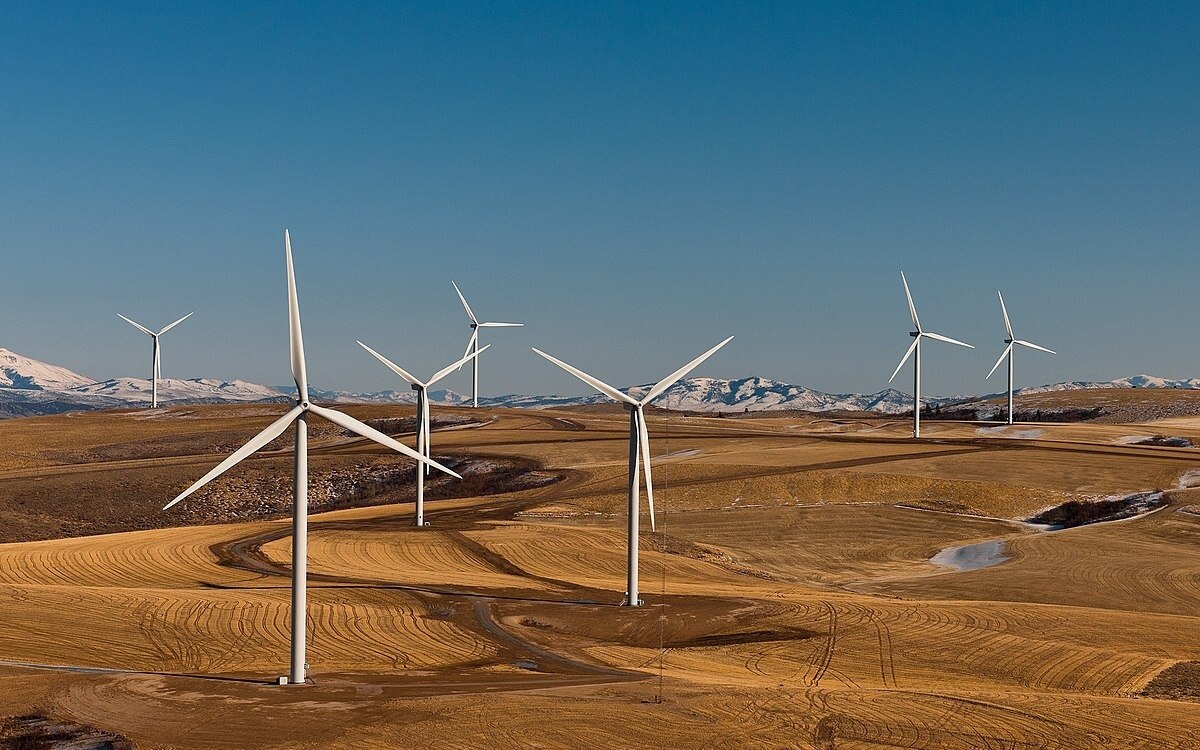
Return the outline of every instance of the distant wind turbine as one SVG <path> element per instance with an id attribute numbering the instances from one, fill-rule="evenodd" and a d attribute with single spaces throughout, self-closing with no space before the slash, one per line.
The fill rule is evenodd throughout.
<path id="1" fill-rule="evenodd" d="M 297 405 L 270 425 L 166 505 L 163 510 L 169 509 L 232 467 L 270 443 L 286 431 L 290 425 L 295 424 L 295 456 L 293 502 L 291 618 L 291 659 L 289 676 L 285 682 L 303 685 L 305 678 L 307 523 L 307 420 L 309 414 L 317 415 L 343 428 L 458 478 L 458 474 L 396 441 L 392 438 L 343 413 L 310 403 L 299 311 L 289 233 L 285 230 L 285 249 L 288 295 L 291 367 L 297 390 Z"/>
<path id="2" fill-rule="evenodd" d="M 533 351 L 624 406 L 630 415 L 628 473 L 627 589 L 624 605 L 638 606 L 642 604 L 638 589 L 640 489 L 639 484 L 639 465 L 644 468 L 647 498 L 652 530 L 655 530 L 655 521 L 649 438 L 643 408 L 702 363 L 731 340 L 732 335 L 657 383 L 639 400 L 535 348 Z"/>
<path id="3" fill-rule="evenodd" d="M 479 322 L 455 282 L 451 281 L 469 319 L 469 325 L 472 330 L 464 356 L 473 353 L 477 354 L 483 350 L 479 348 L 479 328 L 522 327 L 524 323 L 498 322 Z M 472 407 L 478 407 L 478 393 L 479 361 L 477 357 L 472 361 Z"/>
<path id="4" fill-rule="evenodd" d="M 998 294 L 1007 335 L 1005 342 L 1007 346 L 986 378 L 990 378 L 1007 356 L 1008 363 L 1007 421 L 1010 425 L 1014 423 L 1014 374 L 1013 355 L 1015 346 L 1022 346 L 1055 355 L 1054 351 L 1027 341 L 1015 339 L 1010 321 L 1002 295 L 998 289 Z"/>
<path id="5" fill-rule="evenodd" d="M 938 334 L 923 330 L 904 274 L 901 272 L 904 288 L 911 317 L 915 330 L 909 333 L 914 340 L 908 349 L 889 380 L 891 382 L 911 356 L 915 353 L 914 366 L 914 423 L 913 434 L 914 438 L 920 437 L 921 374 L 921 341 L 924 337 L 973 349 L 972 345 Z"/>
<path id="6" fill-rule="evenodd" d="M 468 361 L 475 358 L 491 345 L 484 346 L 477 351 L 468 354 L 459 360 L 437 372 L 426 381 L 422 382 L 362 342 L 356 341 L 360 346 L 400 377 L 409 383 L 413 390 L 417 392 L 417 451 L 427 457 L 431 457 L 430 438 L 430 416 L 428 396 L 428 388 L 463 365 Z M 415 525 L 421 527 L 427 525 L 424 520 L 424 488 L 425 478 L 429 471 L 428 465 L 418 464 L 416 468 L 417 474 L 416 514 Z"/>
<path id="7" fill-rule="evenodd" d="M 148 328 L 120 314 L 118 316 L 139 330 L 150 336 L 153 342 L 152 371 L 152 408 L 157 408 L 158 381 L 160 377 L 160 347 L 159 338 L 168 331 L 195 313 L 189 312 L 188 314 L 164 327 L 156 333 Z"/>

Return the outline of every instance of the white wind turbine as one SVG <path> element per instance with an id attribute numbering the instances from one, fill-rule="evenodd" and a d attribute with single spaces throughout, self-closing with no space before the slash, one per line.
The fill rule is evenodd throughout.
<path id="1" fill-rule="evenodd" d="M 472 330 L 464 356 L 473 352 L 477 354 L 483 350 L 479 348 L 479 328 L 522 327 L 523 323 L 497 322 L 479 322 L 455 282 L 451 281 L 469 319 L 469 325 Z M 472 407 L 478 407 L 478 386 L 479 364 L 478 357 L 472 362 Z"/>
<path id="2" fill-rule="evenodd" d="M 990 378 L 1007 356 L 1008 362 L 1007 422 L 1011 425 L 1014 421 L 1014 374 L 1013 355 L 1015 346 L 1022 346 L 1055 355 L 1054 351 L 1027 341 L 1015 339 L 1010 321 L 1002 295 L 998 289 L 998 294 L 1007 335 L 1005 342 L 1007 346 L 986 378 Z"/>
<path id="3" fill-rule="evenodd" d="M 585 382 L 603 394 L 624 405 L 630 415 L 628 473 L 627 580 L 627 592 L 623 605 L 638 606 L 642 604 L 638 589 L 638 551 L 640 506 L 639 465 L 644 468 L 647 498 L 652 530 L 655 530 L 655 522 L 649 439 L 643 408 L 730 341 L 732 335 L 657 383 L 639 400 L 535 348 L 533 351 Z"/>
<path id="4" fill-rule="evenodd" d="M 421 381 L 362 342 L 356 341 L 360 346 L 408 383 L 417 394 L 417 402 L 416 409 L 418 422 L 417 437 L 417 451 L 427 457 L 431 457 L 430 438 L 430 415 L 427 389 L 432 385 L 459 368 L 468 361 L 475 358 L 491 345 L 485 346 L 475 352 L 471 352 L 459 360 L 437 372 L 426 381 Z M 427 525 L 424 519 L 424 487 L 425 479 L 430 467 L 417 464 L 417 475 L 416 512 L 415 526 L 420 527 Z"/>
<path id="5" fill-rule="evenodd" d="M 168 331 L 190 317 L 193 313 L 189 312 L 188 314 L 161 329 L 157 333 L 120 314 L 118 316 L 139 330 L 150 336 L 153 342 L 152 373 L 152 408 L 157 408 L 158 381 L 160 377 L 160 347 L 159 338 Z"/>
<path id="6" fill-rule="evenodd" d="M 920 437 L 921 373 L 921 341 L 924 337 L 973 349 L 972 345 L 938 334 L 923 330 L 905 277 L 902 271 L 902 280 L 910 313 L 915 330 L 909 333 L 914 340 L 908 349 L 891 377 L 889 383 L 893 380 L 900 370 L 908 360 L 915 352 L 914 367 L 914 424 L 913 437 Z"/>
<path id="7" fill-rule="evenodd" d="M 343 413 L 310 403 L 289 233 L 285 230 L 285 249 L 288 295 L 291 367 L 297 390 L 297 404 L 291 409 L 167 504 L 163 510 L 169 509 L 241 461 L 270 443 L 286 431 L 290 425 L 295 424 L 295 451 L 292 544 L 291 633 L 291 659 L 289 676 L 280 683 L 304 684 L 305 678 L 307 523 L 307 421 L 309 414 L 321 417 L 343 428 L 459 478 L 458 474 L 394 440 L 390 437 Z"/>

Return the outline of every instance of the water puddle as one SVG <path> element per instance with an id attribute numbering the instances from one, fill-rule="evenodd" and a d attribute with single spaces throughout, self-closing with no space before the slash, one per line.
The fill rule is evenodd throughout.
<path id="1" fill-rule="evenodd" d="M 983 542 L 946 548 L 930 558 L 930 562 L 937 565 L 953 569 L 958 572 L 988 568 L 1006 561 L 1008 557 L 1005 553 L 1005 540 L 990 540 Z"/>

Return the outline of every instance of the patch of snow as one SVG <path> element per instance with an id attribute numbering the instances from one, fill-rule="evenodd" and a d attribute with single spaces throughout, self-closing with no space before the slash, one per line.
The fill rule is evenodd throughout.
<path id="1" fill-rule="evenodd" d="M 1200 487 L 1200 469 L 1193 469 L 1182 474 L 1177 480 L 1176 485 L 1176 489 L 1190 489 Z"/>
<path id="2" fill-rule="evenodd" d="M 991 540 L 973 544 L 949 547 L 942 550 L 928 560 L 933 564 L 950 568 L 958 572 L 981 569 L 995 566 L 1009 559 L 1005 552 L 1005 542 L 1001 540 Z"/>

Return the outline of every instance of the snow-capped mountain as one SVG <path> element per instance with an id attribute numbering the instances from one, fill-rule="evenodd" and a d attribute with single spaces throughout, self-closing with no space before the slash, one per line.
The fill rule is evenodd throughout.
<path id="1" fill-rule="evenodd" d="M 679 382 L 663 394 L 654 405 L 670 409 L 731 413 L 781 410 L 826 411 L 867 411 L 895 415 L 912 409 L 912 397 L 891 388 L 871 394 L 832 394 L 764 378 L 750 377 L 736 379 L 692 378 Z M 58 413 L 66 411 L 144 406 L 150 402 L 151 383 L 144 379 L 125 377 L 98 382 L 62 367 L 46 363 L 0 348 L 0 417 Z M 294 400 L 295 386 L 274 387 L 236 380 L 195 379 L 164 379 L 159 382 L 159 401 L 165 404 L 236 402 L 277 402 Z M 1103 382 L 1078 381 L 1019 389 L 1023 394 L 1059 391 L 1108 388 L 1167 388 L 1200 389 L 1200 378 L 1177 380 L 1141 375 Z M 569 396 L 509 395 L 479 399 L 482 406 L 537 409 L 603 403 L 609 399 L 601 395 Z M 311 389 L 315 401 L 345 403 L 410 404 L 416 400 L 413 390 L 358 392 Z M 430 391 L 432 402 L 461 406 L 470 399 L 451 390 Z M 929 403 L 962 405 L 993 398 L 1000 394 L 929 399 Z M 627 389 L 636 398 L 646 393 L 651 385 L 640 385 Z"/>
<path id="2" fill-rule="evenodd" d="M 285 395 L 271 387 L 239 380 L 226 381 L 202 378 L 194 379 L 179 379 L 165 378 L 158 381 L 158 396 L 160 403 L 244 402 L 283 400 Z M 128 377 L 122 377 L 69 389 L 72 394 L 102 396 L 133 403 L 147 402 L 151 401 L 152 385 L 151 380 Z"/>
<path id="3" fill-rule="evenodd" d="M 1143 374 L 1135 376 L 1100 382 L 1076 381 L 1047 385 L 1022 388 L 1016 391 L 1022 394 L 1028 394 L 1069 390 L 1084 390 L 1112 388 L 1188 389 L 1200 389 L 1200 378 L 1180 379 L 1169 379 Z"/>
<path id="4" fill-rule="evenodd" d="M 708 378 L 686 379 L 673 386 L 655 401 L 655 406 L 679 410 L 721 412 L 739 412 L 789 409 L 815 411 L 875 411 L 883 413 L 896 413 L 911 409 L 912 398 L 892 388 L 872 394 L 831 394 L 767 379 L 752 377 L 732 380 Z M 608 402 L 607 396 L 598 395 L 566 396 L 512 395 L 479 398 L 481 406 L 516 408 L 547 408 L 583 405 Z M 312 389 L 314 399 L 342 403 L 414 403 L 414 391 L 388 391 L 365 393 L 338 391 L 323 391 Z M 430 391 L 430 402 L 452 405 L 465 404 L 469 398 L 452 391 Z M 643 396 L 653 385 L 647 384 L 628 388 L 627 392 L 636 398 Z M 281 386 L 276 389 L 290 395 L 295 393 L 295 386 Z"/>
<path id="5" fill-rule="evenodd" d="M 654 402 L 656 406 L 680 410 L 732 412 L 778 410 L 833 411 L 875 411 L 885 413 L 896 413 L 911 409 L 912 398 L 894 389 L 888 389 L 872 394 L 832 394 L 764 378 L 750 377 L 737 379 L 692 378 L 676 383 Z M 643 385 L 629 389 L 629 394 L 639 399 L 653 386 Z"/>
<path id="6" fill-rule="evenodd" d="M 24 390 L 62 390 L 87 385 L 95 381 L 91 378 L 81 375 L 59 366 L 53 365 L 20 355 L 4 348 L 0 348 L 0 388 L 8 388 Z"/>

